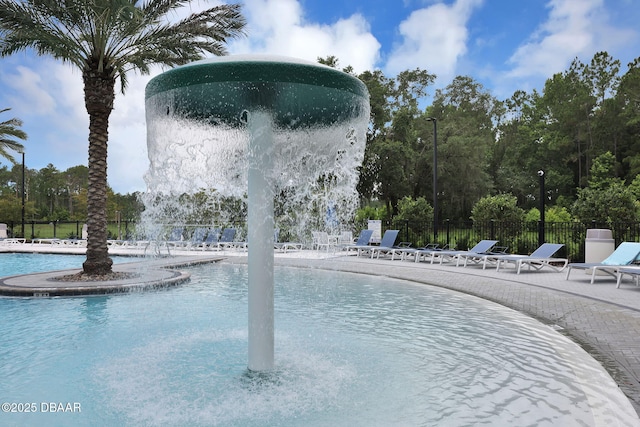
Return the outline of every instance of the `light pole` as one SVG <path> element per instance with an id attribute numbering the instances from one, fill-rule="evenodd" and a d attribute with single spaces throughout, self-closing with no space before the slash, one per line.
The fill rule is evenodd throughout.
<path id="1" fill-rule="evenodd" d="M 425 120 L 433 122 L 433 125 L 433 189 L 433 215 L 434 237 L 434 243 L 437 243 L 438 229 L 438 211 L 437 188 L 437 119 L 434 117 L 429 117 Z"/>
<path id="2" fill-rule="evenodd" d="M 21 210 L 21 237 L 25 239 L 25 192 L 26 194 L 25 187 L 25 154 L 24 150 L 21 152 L 22 156 L 22 200 L 21 205 L 22 203 Z"/>
<path id="3" fill-rule="evenodd" d="M 538 242 L 538 247 L 545 243 L 545 174 L 543 170 L 539 170 L 537 173 L 539 177 L 540 197 L 540 214 Z"/>

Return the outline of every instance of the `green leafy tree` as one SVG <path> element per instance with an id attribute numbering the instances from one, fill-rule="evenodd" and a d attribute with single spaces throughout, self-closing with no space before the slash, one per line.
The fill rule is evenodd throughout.
<path id="1" fill-rule="evenodd" d="M 112 272 L 112 260 L 108 257 L 107 237 L 107 147 L 109 118 L 113 108 L 116 81 L 120 79 L 120 87 L 123 94 L 127 86 L 127 73 L 133 69 L 148 75 L 151 65 L 157 64 L 169 66 L 181 65 L 202 58 L 204 53 L 222 55 L 226 53 L 224 45 L 227 39 L 241 35 L 245 24 L 238 5 L 224 5 L 213 7 L 172 24 L 168 20 L 171 14 L 189 2 L 181 0 L 151 0 L 144 2 L 132 0 L 74 0 L 54 1 L 32 0 L 0 0 L 0 32 L 3 36 L 0 46 L 0 57 L 31 48 L 41 55 L 50 55 L 81 70 L 84 86 L 85 105 L 89 115 L 88 210 L 88 227 L 87 258 L 82 268 L 86 275 L 103 275 Z"/>
<path id="2" fill-rule="evenodd" d="M 616 96 L 615 101 L 619 108 L 619 116 L 621 123 L 620 128 L 624 130 L 623 134 L 626 138 L 621 142 L 622 161 L 625 166 L 625 178 L 629 181 L 633 180 L 636 175 L 640 174 L 640 57 L 629 64 L 629 69 L 622 77 Z"/>
<path id="3" fill-rule="evenodd" d="M 619 60 L 613 58 L 606 52 L 602 51 L 596 53 L 589 64 L 584 67 L 584 76 L 586 81 L 590 83 L 591 91 L 599 105 L 603 104 L 607 98 L 612 96 L 617 90 L 620 81 L 620 77 L 619 73 L 621 64 Z"/>
<path id="4" fill-rule="evenodd" d="M 493 196 L 487 196 L 482 198 L 473 206 L 471 218 L 474 222 L 484 222 L 492 220 L 510 222 L 519 222 L 524 220 L 525 216 L 524 210 L 517 206 L 517 198 L 509 194 L 501 194 Z"/>
<path id="5" fill-rule="evenodd" d="M 399 141 L 388 141 L 384 140 L 376 143 L 375 148 L 381 165 L 378 174 L 379 185 L 377 191 L 380 197 L 386 204 L 387 212 L 391 212 L 394 216 L 397 212 L 397 201 L 405 195 L 410 193 L 411 189 L 409 183 L 410 164 L 412 163 L 412 151 L 407 145 Z"/>
<path id="6" fill-rule="evenodd" d="M 584 65 L 576 59 L 568 70 L 563 73 L 558 73 L 546 81 L 539 107 L 543 109 L 542 119 L 545 124 L 545 131 L 542 139 L 546 145 L 555 149 L 561 154 L 561 158 L 567 169 L 574 172 L 575 178 L 573 187 L 584 187 L 588 178 L 588 172 L 593 154 L 592 120 L 596 99 L 591 90 L 591 84 L 585 80 L 583 73 Z"/>
<path id="7" fill-rule="evenodd" d="M 397 212 L 397 201 L 407 195 L 418 196 L 415 184 L 422 181 L 424 170 L 420 168 L 420 160 L 425 154 L 416 125 L 416 120 L 421 114 L 418 108 L 419 101 L 426 95 L 427 87 L 434 82 L 435 76 L 424 70 L 416 69 L 402 72 L 394 79 L 389 79 L 380 71 L 362 73 L 359 77 L 366 85 L 370 93 L 371 123 L 367 135 L 367 142 L 364 159 L 360 172 L 358 191 L 362 198 L 368 200 L 379 198 L 386 204 L 389 212 Z"/>
<path id="8" fill-rule="evenodd" d="M 623 180 L 614 176 L 615 160 L 611 152 L 607 152 L 595 159 L 591 169 L 591 174 L 588 187 L 579 190 L 577 199 L 572 208 L 572 213 L 576 218 L 584 223 L 588 223 L 592 221 L 611 224 L 618 222 L 628 222 L 637 221 L 639 213 L 637 199 L 632 187 L 626 186 Z"/>
<path id="9" fill-rule="evenodd" d="M 66 199 L 66 207 L 71 218 L 86 218 L 86 211 L 82 212 L 82 215 L 76 215 L 76 207 L 74 203 L 81 191 L 87 189 L 88 185 L 88 167 L 80 165 L 78 166 L 71 167 L 61 173 L 64 184 L 64 195 Z"/>
<path id="10" fill-rule="evenodd" d="M 15 139 L 26 140 L 27 138 L 27 134 L 19 128 L 23 124 L 21 120 L 16 118 L 12 118 L 7 120 L 0 122 L 0 155 L 14 164 L 16 163 L 15 159 L 11 154 L 9 150 L 12 150 L 20 153 L 24 151 L 24 146 Z M 10 110 L 8 107 L 4 109 L 0 110 L 0 114 L 1 114 Z"/>
<path id="11" fill-rule="evenodd" d="M 493 182 L 488 172 L 489 160 L 489 151 L 495 140 L 494 118 L 496 117 L 498 105 L 497 100 L 479 83 L 467 76 L 458 76 L 446 88 L 436 91 L 434 102 L 420 119 L 425 129 L 430 129 L 433 125 L 426 118 L 433 117 L 437 118 L 438 134 L 438 194 L 443 218 L 461 218 L 468 217 L 474 204 L 483 196 L 492 192 Z M 428 134 L 424 137 L 429 141 L 434 138 Z M 465 184 L 460 184 L 462 176 Z"/>
<path id="12" fill-rule="evenodd" d="M 474 228 L 480 229 L 490 221 L 495 221 L 501 224 L 495 235 L 501 246 L 518 251 L 522 250 L 516 238 L 522 231 L 522 223 L 525 218 L 525 214 L 524 210 L 517 206 L 517 198 L 510 194 L 501 194 L 493 196 L 487 196 L 482 198 L 473 206 L 471 218 L 474 223 Z"/>
<path id="13" fill-rule="evenodd" d="M 636 199 L 640 200 L 640 174 L 635 177 L 629 186 L 630 191 L 633 193 L 636 198 Z"/>
<path id="14" fill-rule="evenodd" d="M 611 152 L 606 152 L 595 159 L 591 168 L 591 173 L 589 181 L 589 188 L 599 191 L 606 190 L 613 185 L 623 183 L 623 181 L 615 176 L 615 158 Z"/>
<path id="15" fill-rule="evenodd" d="M 0 219 L 4 221 L 17 223 L 21 222 L 22 214 L 22 202 L 21 198 L 12 194 L 4 195 L 0 200 Z M 25 217 L 31 217 L 35 212 L 35 207 L 33 202 L 25 202 Z"/>
<path id="16" fill-rule="evenodd" d="M 56 219 L 54 213 L 59 207 L 61 196 L 65 194 L 65 188 L 64 177 L 56 167 L 52 164 L 48 164 L 46 167 L 39 170 L 35 178 L 33 198 L 37 205 L 42 219 L 48 220 L 52 220 Z"/>
<path id="17" fill-rule="evenodd" d="M 368 220 L 380 220 L 387 219 L 389 216 L 385 206 L 367 205 L 357 210 L 356 215 L 355 219 L 357 223 L 362 223 Z"/>
<path id="18" fill-rule="evenodd" d="M 568 222 L 572 221 L 572 217 L 570 212 L 565 207 L 557 206 L 552 206 L 545 209 L 545 222 Z M 528 222 L 532 222 L 539 221 L 540 217 L 540 212 L 538 208 L 533 208 L 526 212 L 525 221 Z"/>
<path id="19" fill-rule="evenodd" d="M 523 91 L 517 91 L 508 99 L 502 102 L 497 117 L 497 139 L 489 151 L 489 167 L 488 172 L 493 178 L 496 193 L 508 193 L 517 196 L 519 206 L 526 208 L 536 207 L 538 202 L 531 194 L 537 194 L 539 183 L 537 172 L 541 169 L 545 171 L 548 202 L 555 203 L 559 197 L 573 197 L 575 190 L 574 173 L 566 164 L 564 149 L 553 143 L 554 139 L 547 134 L 547 128 L 541 96 L 535 90 L 529 94 Z"/>
<path id="20" fill-rule="evenodd" d="M 630 188 L 619 182 L 618 181 L 605 190 L 597 190 L 589 187 L 579 190 L 578 197 L 572 208 L 572 215 L 585 224 L 594 221 L 601 223 L 612 224 L 618 222 L 633 222 L 638 220 L 638 207 L 637 200 Z"/>
<path id="21" fill-rule="evenodd" d="M 398 214 L 395 218 L 402 220 L 406 220 L 410 222 L 424 223 L 433 220 L 433 208 L 424 197 L 419 197 L 416 199 L 406 196 L 398 201 Z"/>
<path id="22" fill-rule="evenodd" d="M 537 158 L 538 154 L 535 145 L 531 143 L 536 139 L 533 128 L 535 97 L 538 93 L 529 94 L 519 89 L 508 99 L 502 102 L 498 108 L 498 116 L 497 126 L 500 137 L 496 139 L 489 152 L 489 164 L 488 171 L 492 178 L 497 192 L 508 192 L 515 195 L 520 203 L 524 203 L 531 192 L 529 179 L 521 172 L 531 168 L 529 163 L 530 159 Z"/>

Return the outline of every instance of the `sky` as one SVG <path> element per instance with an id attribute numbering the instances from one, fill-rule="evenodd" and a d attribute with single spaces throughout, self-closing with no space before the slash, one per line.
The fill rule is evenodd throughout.
<path id="1" fill-rule="evenodd" d="M 636 0 L 240 0 L 243 14 L 247 20 L 246 37 L 228 43 L 229 54 L 256 53 L 282 55 L 314 61 L 319 57 L 336 56 L 341 68 L 351 65 L 356 73 L 380 68 L 388 78 L 402 71 L 419 68 L 437 75 L 436 83 L 428 89 L 431 95 L 439 88 L 446 87 L 457 75 L 471 76 L 499 99 L 508 99 L 516 89 L 541 91 L 546 80 L 556 73 L 565 71 L 575 57 L 587 64 L 596 52 L 605 51 L 622 62 L 622 72 L 627 71 L 627 64 L 640 55 L 640 9 Z M 24 142 L 26 167 L 39 170 L 51 163 L 60 171 L 88 162 L 88 118 L 84 105 L 81 72 L 52 59 L 25 52 L 0 59 L 0 109 L 12 108 L 0 116 L 1 122 L 15 116 L 23 121 L 22 128 L 30 138 Z M 149 80 L 167 69 L 156 68 L 149 76 L 129 73 L 129 88 L 124 95 L 118 92 L 109 128 L 108 181 L 114 191 L 122 194 L 146 190 L 144 175 L 149 166 L 147 155 L 144 98 L 144 89 Z M 220 1 L 193 0 L 185 14 L 218 5 Z M 0 159 L 0 164 L 9 166 L 8 160 Z"/>

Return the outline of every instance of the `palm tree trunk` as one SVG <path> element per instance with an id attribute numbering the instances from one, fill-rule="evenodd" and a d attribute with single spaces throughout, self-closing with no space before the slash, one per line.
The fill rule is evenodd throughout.
<path id="1" fill-rule="evenodd" d="M 90 118 L 89 131 L 88 191 L 87 202 L 87 243 L 86 260 L 83 264 L 83 270 L 85 275 L 102 275 L 109 274 L 112 270 L 112 261 L 108 254 L 107 233 L 107 160 L 108 124 L 110 114 L 113 108 L 115 79 L 106 72 L 87 68 L 83 72 L 85 99 L 86 108 Z"/>

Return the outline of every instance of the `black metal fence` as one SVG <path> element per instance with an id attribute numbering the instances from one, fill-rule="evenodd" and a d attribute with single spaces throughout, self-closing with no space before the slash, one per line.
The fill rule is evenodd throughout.
<path id="1" fill-rule="evenodd" d="M 464 250 L 472 247 L 479 241 L 484 239 L 499 240 L 498 245 L 508 248 L 510 253 L 527 254 L 533 252 L 539 245 L 541 234 L 541 225 L 538 221 L 534 222 L 508 222 L 490 221 L 482 223 L 475 222 L 451 221 L 447 220 L 439 224 L 434 234 L 433 222 L 412 222 L 404 220 L 382 221 L 382 232 L 388 229 L 395 229 L 400 230 L 398 241 L 409 242 L 414 247 L 421 247 L 431 243 L 436 243 L 441 246 L 446 245 Z M 605 224 L 593 222 L 588 224 L 573 222 L 545 222 L 542 235 L 544 242 L 565 244 L 557 256 L 567 257 L 573 262 L 584 261 L 587 229 L 610 229 L 616 246 L 624 241 L 640 241 L 640 222 L 626 223 Z M 367 228 L 367 223 L 361 223 L 359 229 Z"/>
<path id="2" fill-rule="evenodd" d="M 82 238 L 82 228 L 86 221 L 25 221 L 23 231 L 23 224 L 20 222 L 7 221 L 6 223 L 9 237 L 26 237 L 27 239 L 42 238 Z M 131 237 L 135 228 L 135 221 L 121 220 L 123 221 L 108 221 L 108 235 L 110 239 L 126 239 Z"/>
<path id="3" fill-rule="evenodd" d="M 412 247 L 422 247 L 430 243 L 436 243 L 442 246 L 446 245 L 460 249 L 467 249 L 484 239 L 498 240 L 500 246 L 507 247 L 510 253 L 527 254 L 533 252 L 539 245 L 541 236 L 544 242 L 565 244 L 558 256 L 568 257 L 572 262 L 584 261 L 587 229 L 611 229 L 616 246 L 625 241 L 640 241 L 640 222 L 607 224 L 593 222 L 587 224 L 575 222 L 545 222 L 542 231 L 540 222 L 510 222 L 490 221 L 482 223 L 444 220 L 434 231 L 433 222 L 412 222 L 404 220 L 382 220 L 382 232 L 391 229 L 400 230 L 398 241 L 411 243 Z M 21 223 L 6 222 L 9 236 L 33 238 L 80 238 L 84 221 L 30 221 L 24 223 L 24 235 Z M 109 221 L 108 226 L 109 239 L 124 239 L 135 238 L 135 221 Z M 358 234 L 360 230 L 368 228 L 368 223 L 366 221 L 354 225 L 354 235 Z M 293 240 L 304 241 L 304 236 L 287 236 Z M 236 224 L 241 230 L 245 224 Z"/>

